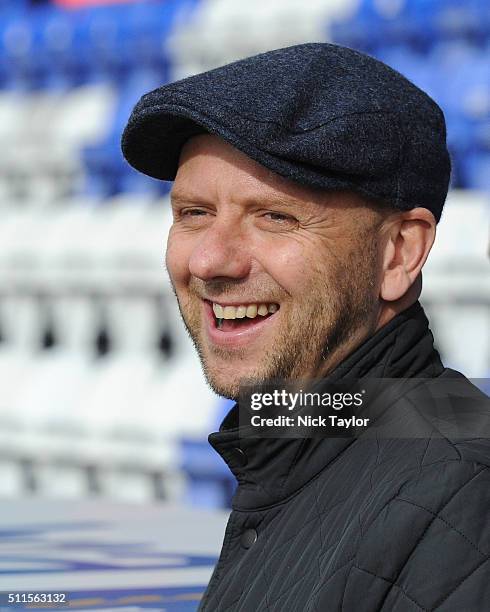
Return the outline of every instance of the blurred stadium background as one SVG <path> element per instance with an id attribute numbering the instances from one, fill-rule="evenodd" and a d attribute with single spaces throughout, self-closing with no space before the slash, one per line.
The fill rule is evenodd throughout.
<path id="1" fill-rule="evenodd" d="M 167 82 L 258 52 L 305 41 L 332 41 L 363 50 L 391 64 L 432 95 L 445 111 L 454 170 L 451 193 L 425 277 L 423 298 L 445 363 L 475 378 L 490 377 L 490 279 L 488 261 L 490 198 L 490 7 L 488 0 L 395 0 L 144 0 L 0 0 L 0 357 L 0 498 L 13 499 L 31 496 L 80 499 L 89 497 L 140 502 L 163 499 L 212 508 L 227 505 L 233 486 L 226 467 L 207 445 L 206 435 L 216 428 L 230 403 L 214 395 L 205 385 L 196 356 L 181 324 L 163 265 L 166 236 L 171 220 L 167 199 L 170 185 L 138 175 L 122 160 L 119 137 L 134 103 L 145 92 Z"/>

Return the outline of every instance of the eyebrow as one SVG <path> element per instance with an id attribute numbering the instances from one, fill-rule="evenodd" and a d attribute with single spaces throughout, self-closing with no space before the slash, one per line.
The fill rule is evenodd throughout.
<path id="1" fill-rule="evenodd" d="M 297 199 L 286 196 L 279 198 L 275 196 L 270 196 L 262 199 L 251 197 L 245 199 L 242 203 L 246 206 L 251 206 L 259 204 L 266 206 L 280 206 L 290 208 L 297 208 L 300 204 Z M 175 193 L 170 192 L 170 199 L 172 204 L 206 204 L 206 200 L 203 200 L 198 196 L 191 195 L 187 196 L 179 192 Z"/>
<path id="2" fill-rule="evenodd" d="M 195 198 L 191 196 L 187 196 L 187 198 L 184 194 L 176 193 L 172 193 L 171 191 L 170 195 L 170 199 L 172 204 L 177 203 L 182 203 L 180 204 L 189 203 L 198 203 L 199 199 L 200 198 Z"/>

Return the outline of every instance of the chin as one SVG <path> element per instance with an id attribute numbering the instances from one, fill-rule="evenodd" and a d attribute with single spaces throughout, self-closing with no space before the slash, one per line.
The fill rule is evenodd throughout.
<path id="1" fill-rule="evenodd" d="M 251 363 L 244 362 L 241 357 L 234 358 L 230 355 L 217 356 L 208 354 L 201 360 L 206 379 L 213 390 L 219 395 L 230 399 L 237 400 L 242 385 L 251 383 L 262 380 L 261 372 L 258 368 L 255 360 Z"/>
<path id="2" fill-rule="evenodd" d="M 244 380 L 247 380 L 247 372 L 240 372 L 238 373 L 230 367 L 223 369 L 218 369 L 215 367 L 204 366 L 204 373 L 209 384 L 214 391 L 219 395 L 230 399 L 237 400 L 240 390 L 240 386 Z"/>
<path id="3" fill-rule="evenodd" d="M 221 377 L 210 376 L 205 372 L 206 379 L 209 385 L 216 394 L 222 397 L 236 401 L 238 401 L 238 397 L 240 392 L 240 381 L 237 379 L 232 380 Z"/>

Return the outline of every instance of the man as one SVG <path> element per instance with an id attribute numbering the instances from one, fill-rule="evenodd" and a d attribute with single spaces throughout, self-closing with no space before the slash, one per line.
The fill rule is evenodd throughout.
<path id="1" fill-rule="evenodd" d="M 174 223 L 168 239 L 167 267 L 185 324 L 199 353 L 208 382 L 221 395 L 236 399 L 244 383 L 260 386 L 271 380 L 324 380 L 330 384 L 349 379 L 401 379 L 409 381 L 408 389 L 383 405 L 400 417 L 387 434 L 288 438 L 247 436 L 235 405 L 210 441 L 239 480 L 221 555 L 199 609 L 217 611 L 453 611 L 490 611 L 490 444 L 485 436 L 488 401 L 460 374 L 443 368 L 420 303 L 421 271 L 433 243 L 447 191 L 450 171 L 442 112 L 430 98 L 389 67 L 356 51 L 329 44 L 307 44 L 262 54 L 163 87 L 144 96 L 134 110 L 123 137 L 123 153 L 135 168 L 159 179 L 175 180 L 172 192 Z M 444 386 L 443 405 L 432 383 Z M 462 429 L 454 416 L 462 413 L 467 419 Z M 448 390 L 456 380 L 458 392 Z"/>

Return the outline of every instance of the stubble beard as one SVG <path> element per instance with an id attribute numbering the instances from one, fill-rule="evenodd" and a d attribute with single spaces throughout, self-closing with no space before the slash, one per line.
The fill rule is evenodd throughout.
<path id="1" fill-rule="evenodd" d="M 376 303 L 374 290 L 376 279 L 376 243 L 370 238 L 362 252 L 351 253 L 341 261 L 337 259 L 327 278 L 325 271 L 317 270 L 309 292 L 305 292 L 296 300 L 287 320 L 283 319 L 280 338 L 276 336 L 271 346 L 265 347 L 258 363 L 245 377 L 222 381 L 208 362 L 202 330 L 199 298 L 195 294 L 186 306 L 182 304 L 174 288 L 183 321 L 200 359 L 206 380 L 216 394 L 238 401 L 241 385 L 266 385 L 268 381 L 277 380 L 291 381 L 296 379 L 311 378 L 311 372 L 318 376 L 327 362 L 331 364 L 329 369 L 336 365 L 335 356 L 342 348 L 357 338 L 369 336 L 374 330 L 373 315 Z M 218 347 L 212 347 L 212 354 L 218 361 L 247 358 L 247 348 L 231 351 Z"/>

